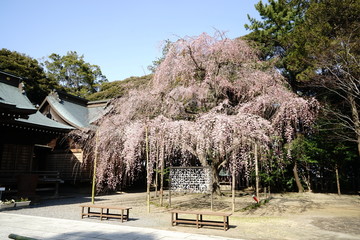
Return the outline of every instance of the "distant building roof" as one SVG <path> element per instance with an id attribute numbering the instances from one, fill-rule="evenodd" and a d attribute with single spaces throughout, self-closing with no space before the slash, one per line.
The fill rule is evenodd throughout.
<path id="1" fill-rule="evenodd" d="M 78 129 L 89 127 L 93 124 L 92 123 L 101 117 L 105 114 L 105 108 L 109 100 L 91 101 L 62 92 L 52 91 L 46 98 L 41 105 L 39 109 L 42 113 L 50 118 L 55 120 L 69 125 Z"/>
<path id="2" fill-rule="evenodd" d="M 0 71 L 0 123 L 4 126 L 15 127 L 19 125 L 29 128 L 39 128 L 43 130 L 54 131 L 69 131 L 73 129 L 73 128 L 67 125 L 49 119 L 44 116 L 31 104 L 30 100 L 26 97 L 25 93 L 22 89 L 22 78 Z"/>

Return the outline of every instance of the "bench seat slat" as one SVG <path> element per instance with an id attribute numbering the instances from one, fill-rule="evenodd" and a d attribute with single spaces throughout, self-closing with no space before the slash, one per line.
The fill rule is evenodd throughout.
<path id="1" fill-rule="evenodd" d="M 194 211 L 190 211 L 176 210 L 172 210 L 169 212 L 173 213 L 186 214 L 192 215 L 194 214 L 205 215 L 222 216 L 231 216 L 232 214 L 233 213 L 217 212 L 208 212 Z"/>
<path id="2" fill-rule="evenodd" d="M 124 214 L 123 216 L 115 214 L 109 214 L 93 213 L 84 213 L 81 215 L 86 216 L 102 216 L 104 218 L 122 218 L 126 219 L 127 217 L 128 216 Z"/>
<path id="3" fill-rule="evenodd" d="M 105 205 L 101 205 L 85 204 L 81 204 L 80 207 L 86 207 L 95 208 L 110 209 L 124 210 L 133 209 L 130 207 L 123 207 L 117 206 Z"/>

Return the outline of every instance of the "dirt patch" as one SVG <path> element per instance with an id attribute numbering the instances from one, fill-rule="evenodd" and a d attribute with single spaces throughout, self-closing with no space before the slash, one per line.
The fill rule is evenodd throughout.
<path id="1" fill-rule="evenodd" d="M 360 223 L 359 218 L 349 217 L 340 217 L 336 218 L 337 217 L 329 219 L 330 218 L 314 218 L 312 224 L 320 228 L 328 231 L 332 231 L 336 232 L 353 234 L 356 235 L 360 235 Z"/>
<path id="2" fill-rule="evenodd" d="M 169 210 L 173 208 L 187 210 L 192 209 L 209 211 L 211 204 L 211 196 L 200 194 L 180 194 L 172 195 L 170 208 L 168 194 L 165 195 L 163 208 L 159 203 L 159 199 L 152 193 L 151 213 L 147 213 L 146 193 L 140 192 L 138 193 L 119 193 L 111 195 L 97 196 L 95 202 L 99 204 L 111 204 L 132 207 L 130 221 L 122 223 L 115 221 L 102 221 L 111 224 L 120 224 L 124 225 L 142 227 L 220 236 L 235 238 L 256 240 L 261 239 L 360 239 L 360 197 L 356 195 L 314 194 L 308 193 L 300 194 L 296 193 L 280 194 L 272 194 L 269 202 L 258 207 L 252 207 L 255 203 L 251 195 L 244 193 L 237 193 L 235 205 L 235 211 L 230 218 L 230 228 L 227 232 L 215 227 L 205 227 L 198 229 L 193 226 L 180 225 L 175 227 L 171 227 Z M 68 198 L 43 201 L 37 205 L 11 212 L 13 213 L 62 218 L 80 220 L 80 212 L 79 203 L 90 202 L 90 197 L 82 195 Z M 218 196 L 213 198 L 213 211 L 232 212 L 232 198 L 228 196 Z M 84 219 L 81 221 L 99 221 L 96 219 Z"/>

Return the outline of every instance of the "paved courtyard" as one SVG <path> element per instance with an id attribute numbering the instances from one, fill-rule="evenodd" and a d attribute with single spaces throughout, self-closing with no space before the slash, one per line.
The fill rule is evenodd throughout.
<path id="1" fill-rule="evenodd" d="M 138 239 L 151 240 L 155 240 L 159 239 L 164 240 L 178 240 L 182 239 L 195 240 L 215 239 L 222 240 L 231 239 L 217 236 L 210 236 L 188 233 L 168 231 L 156 229 L 135 227 L 122 225 L 116 225 L 99 222 L 94 222 L 53 218 L 15 214 L 0 212 L 0 239 L 4 240 L 7 239 L 9 234 L 15 234 L 43 240 L 95 240 L 133 240 Z"/>

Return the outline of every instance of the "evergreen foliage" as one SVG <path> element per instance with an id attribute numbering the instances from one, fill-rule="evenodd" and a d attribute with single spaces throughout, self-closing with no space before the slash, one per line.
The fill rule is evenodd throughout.
<path id="1" fill-rule="evenodd" d="M 298 65 L 298 62 L 294 62 L 289 59 L 294 59 L 293 56 L 299 54 L 295 51 L 291 51 L 294 44 L 293 40 L 295 27 L 301 25 L 304 21 L 304 15 L 310 4 L 308 0 L 269 0 L 268 4 L 265 4 L 261 1 L 255 5 L 255 7 L 263 20 L 257 20 L 248 16 L 250 24 L 245 24 L 245 28 L 252 31 L 252 32 L 243 38 L 254 41 L 262 54 L 262 59 L 267 60 L 275 60 L 277 68 L 281 69 L 284 76 L 286 76 L 288 81 L 295 91 L 296 89 L 296 76 L 300 67 L 294 68 L 294 65 Z"/>
<path id="2" fill-rule="evenodd" d="M 144 75 L 146 76 L 136 77 L 131 77 L 120 81 L 104 82 L 103 83 L 99 85 L 99 91 L 95 93 L 91 94 L 86 97 L 87 99 L 92 101 L 97 100 L 116 98 L 124 96 L 130 91 L 132 90 L 145 88 L 148 84 L 150 80 L 152 77 L 152 75 Z"/>
<path id="3" fill-rule="evenodd" d="M 30 101 L 34 104 L 40 104 L 51 90 L 56 89 L 61 89 L 57 82 L 51 79 L 47 78 L 43 68 L 37 60 L 30 57 L 24 54 L 19 53 L 15 51 L 11 51 L 4 48 L 0 50 L 0 70 L 8 73 L 13 74 L 22 78 L 25 85 L 25 90 Z"/>
<path id="4" fill-rule="evenodd" d="M 355 0 L 346 0 L 342 1 L 332 0 L 270 0 L 268 4 L 259 3 L 255 5 L 263 19 L 257 20 L 249 17 L 250 23 L 244 27 L 254 31 L 245 37 L 248 40 L 254 41 L 254 45 L 258 47 L 262 53 L 264 59 L 275 61 L 277 66 L 292 86 L 299 94 L 316 96 L 322 103 L 321 125 L 317 135 L 313 134 L 297 140 L 293 144 L 291 151 L 301 153 L 297 158 L 292 160 L 293 164 L 300 163 L 299 168 L 300 175 L 303 169 L 311 174 L 320 171 L 316 176 L 322 179 L 321 174 L 326 174 L 326 169 L 336 169 L 344 158 L 352 160 L 346 165 L 352 169 L 359 169 L 360 139 L 359 103 L 360 99 L 360 50 L 359 46 L 360 24 L 360 2 Z M 344 149 L 345 155 L 332 161 L 337 154 L 325 146 L 331 146 L 335 149 Z M 348 178 L 356 180 L 356 175 L 352 174 L 353 170 L 347 168 Z M 355 145 L 357 145 L 358 157 L 349 158 L 344 156 L 353 156 Z M 320 131 L 328 133 L 328 137 L 319 137 Z M 305 168 L 301 166 L 304 162 L 309 163 Z M 315 167 L 311 170 L 306 170 L 310 165 Z M 328 142 L 328 138 L 333 142 Z"/>
<path id="5" fill-rule="evenodd" d="M 106 77 L 103 75 L 99 66 L 95 65 L 85 62 L 83 55 L 79 56 L 76 51 L 70 51 L 64 57 L 54 53 L 50 55 L 48 60 L 45 61 L 46 71 L 48 78 L 56 81 L 59 85 L 63 86 L 68 93 L 81 97 L 85 97 L 98 91 L 99 85 L 100 84 L 107 81 Z"/>

